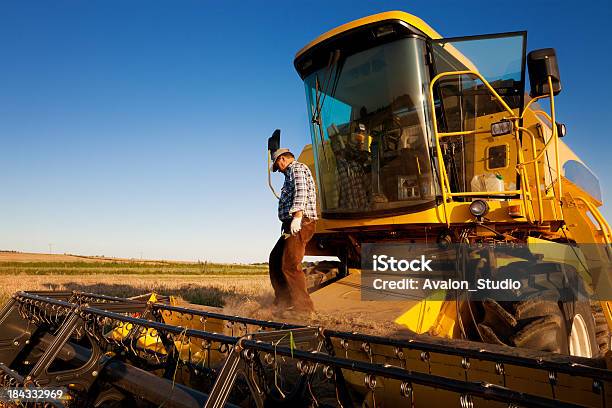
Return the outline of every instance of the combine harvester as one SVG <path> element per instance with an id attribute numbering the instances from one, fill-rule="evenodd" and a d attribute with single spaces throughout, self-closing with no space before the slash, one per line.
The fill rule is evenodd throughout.
<path id="1" fill-rule="evenodd" d="M 321 217 L 307 254 L 339 257 L 334 268 L 313 267 L 308 276 L 316 309 L 329 315 L 361 310 L 374 320 L 407 329 L 399 336 L 383 337 L 225 315 L 214 310 L 180 307 L 169 300 L 156 298 L 124 299 L 78 292 L 18 292 L 0 312 L 0 383 L 5 390 L 41 387 L 57 392 L 46 404 L 91 407 L 141 406 L 186 407 L 256 406 L 563 407 L 612 407 L 612 362 L 608 348 L 612 323 L 609 268 L 612 231 L 597 209 L 602 203 L 597 179 L 561 139 L 566 129 L 555 120 L 554 97 L 562 90 L 554 49 L 542 49 L 526 54 L 526 32 L 444 39 L 420 19 L 402 12 L 388 12 L 357 20 L 322 35 L 298 53 L 294 65 L 305 83 L 313 139 L 298 159 L 310 165 L 318 181 Z M 370 279 L 370 254 L 392 243 L 434 249 L 438 265 L 452 265 L 454 273 L 465 279 L 518 280 L 527 290 L 481 291 L 441 290 L 421 296 L 377 289 Z M 280 147 L 280 131 L 267 141 L 270 151 Z M 537 100 L 550 99 L 550 114 L 537 107 Z M 529 64 L 530 98 L 525 95 L 525 66 Z"/>

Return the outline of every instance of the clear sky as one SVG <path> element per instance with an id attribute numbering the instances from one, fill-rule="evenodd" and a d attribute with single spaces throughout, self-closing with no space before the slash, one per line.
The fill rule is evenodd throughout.
<path id="1" fill-rule="evenodd" d="M 475 1 L 230 1 L 0 1 L 0 7 L 0 249 L 43 252 L 64 252 L 95 255 L 237 262 L 265 261 L 279 232 L 275 200 L 266 186 L 266 139 L 276 127 L 283 129 L 283 144 L 297 152 L 309 141 L 304 88 L 292 65 L 295 52 L 318 35 L 345 22 L 374 13 L 398 9 L 420 16 L 445 37 L 527 29 L 529 49 L 556 47 L 564 90 L 557 99 L 559 120 L 568 126 L 566 141 L 601 178 L 605 200 L 612 200 L 612 158 L 610 96 L 612 90 L 610 41 L 611 3 L 607 1 Z M 612 221 L 611 204 L 603 212 Z M 278 185 L 283 176 L 274 175 Z"/>

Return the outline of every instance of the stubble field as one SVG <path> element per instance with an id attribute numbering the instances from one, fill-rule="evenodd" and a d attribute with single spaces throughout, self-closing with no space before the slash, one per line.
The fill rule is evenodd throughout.
<path id="1" fill-rule="evenodd" d="M 187 302 L 218 307 L 230 302 L 250 301 L 271 296 L 272 290 L 267 277 L 267 265 L 246 265 L 127 260 L 106 258 L 80 257 L 68 255 L 6 253 L 0 253 L 0 303 L 5 303 L 13 293 L 23 290 L 72 290 L 126 297 L 152 292 L 175 296 Z"/>
<path id="2" fill-rule="evenodd" d="M 78 291 L 123 297 L 137 296 L 151 292 L 174 297 L 181 303 L 188 303 L 210 307 L 223 308 L 222 313 L 245 316 L 261 319 L 322 326 L 351 331 L 356 330 L 366 333 L 382 335 L 400 333 L 394 325 L 373 321 L 365 314 L 346 311 L 340 316 L 322 313 L 302 315 L 272 307 L 273 291 L 269 280 L 267 264 L 227 264 L 150 261 L 67 255 L 30 254 L 0 251 L 0 305 L 2 305 L 17 291 L 59 290 Z"/>

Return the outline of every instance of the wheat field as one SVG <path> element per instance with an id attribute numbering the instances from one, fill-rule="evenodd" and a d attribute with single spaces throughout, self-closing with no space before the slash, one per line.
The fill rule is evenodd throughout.
<path id="1" fill-rule="evenodd" d="M 79 276 L 67 275 L 0 275 L 0 304 L 6 302 L 12 294 L 18 291 L 49 290 L 74 290 L 123 297 L 135 296 L 151 292 L 174 296 L 191 303 L 219 307 L 231 300 L 240 301 L 246 301 L 271 296 L 272 289 L 266 276 L 233 276 L 217 275 L 203 276 L 175 275 L 171 277 L 160 275 L 125 275 L 100 274 Z"/>
<path id="2" fill-rule="evenodd" d="M 50 255 L 40 256 L 40 254 L 3 257 L 0 252 L 0 305 L 4 304 L 17 291 L 37 291 L 41 290 L 80 291 L 122 297 L 130 297 L 152 292 L 175 297 L 179 302 L 219 308 L 222 313 L 251 317 L 260 319 L 321 326 L 351 331 L 356 330 L 366 333 L 382 335 L 397 333 L 398 327 L 384 322 L 375 322 L 366 315 L 346 311 L 340 316 L 321 313 L 302 315 L 277 309 L 273 305 L 273 290 L 269 280 L 267 264 L 247 265 L 124 260 L 120 259 L 83 259 L 79 257 L 61 255 L 56 258 Z"/>
<path id="3" fill-rule="evenodd" d="M 219 307 L 230 301 L 247 301 L 271 296 L 272 289 L 267 276 L 267 265 L 220 264 L 199 262 L 138 261 L 134 260 L 68 255 L 17 253 L 13 252 L 0 252 L 0 303 L 4 303 L 14 293 L 18 291 L 51 290 L 72 290 L 124 297 L 128 297 L 153 292 L 174 296 L 185 302 Z"/>

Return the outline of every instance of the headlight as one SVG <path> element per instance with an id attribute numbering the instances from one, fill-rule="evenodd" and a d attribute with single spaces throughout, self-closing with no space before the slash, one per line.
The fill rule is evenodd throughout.
<path id="1" fill-rule="evenodd" d="M 487 214 L 489 210 L 489 206 L 488 206 L 487 202 L 481 199 L 476 199 L 470 204 L 469 209 L 470 213 L 474 216 L 478 218 L 480 218 Z"/>
<path id="2" fill-rule="evenodd" d="M 491 126 L 491 133 L 493 137 L 500 136 L 513 133 L 514 127 L 513 122 L 509 120 L 502 120 L 502 121 L 494 123 Z"/>
<path id="3" fill-rule="evenodd" d="M 562 123 L 558 123 L 556 124 L 557 128 L 557 131 L 558 137 L 562 138 L 563 137 L 566 135 L 566 125 Z"/>

